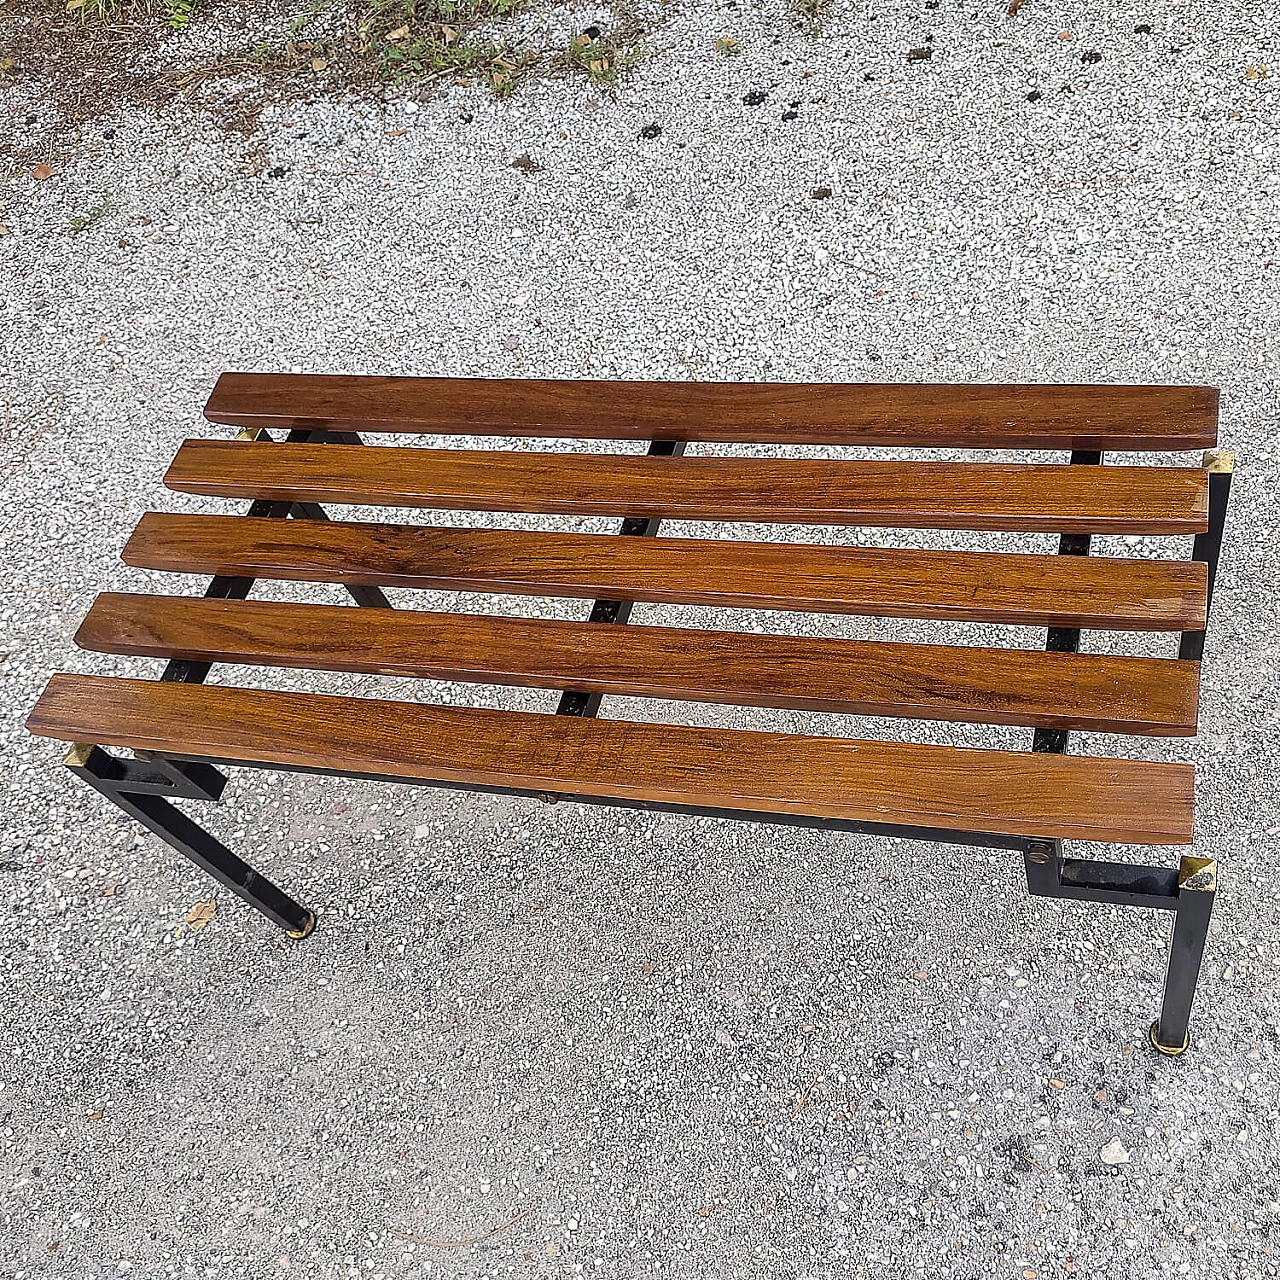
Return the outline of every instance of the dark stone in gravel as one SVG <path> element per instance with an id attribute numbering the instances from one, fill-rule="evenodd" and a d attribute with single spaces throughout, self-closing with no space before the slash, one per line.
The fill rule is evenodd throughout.
<path id="1" fill-rule="evenodd" d="M 658 137 L 662 132 L 662 126 L 656 122 L 645 126 L 640 131 L 639 138 L 650 140 Z"/>
<path id="2" fill-rule="evenodd" d="M 789 121 L 797 119 L 799 114 L 797 110 L 789 110 L 782 113 L 781 118 L 784 121 Z"/>
<path id="3" fill-rule="evenodd" d="M 528 153 L 523 153 L 511 162 L 511 167 L 530 174 L 542 172 L 544 168 L 531 158 Z"/>
<path id="4" fill-rule="evenodd" d="M 919 47 L 909 51 L 907 55 L 907 61 L 918 61 L 931 59 L 933 50 L 929 47 Z"/>
<path id="5" fill-rule="evenodd" d="M 1088 51 L 1083 54 L 1081 58 L 1081 62 L 1088 65 L 1095 64 L 1101 62 L 1103 56 L 1101 52 L 1095 51 Z"/>
<path id="6" fill-rule="evenodd" d="M 1139 34 L 1151 34 L 1152 28 L 1149 24 L 1143 23 L 1135 26 L 1134 31 Z"/>
<path id="7" fill-rule="evenodd" d="M 278 179 L 284 177 L 289 171 L 287 167 L 283 166 L 275 166 L 267 171 L 268 178 Z"/>
<path id="8" fill-rule="evenodd" d="M 819 186 L 812 191 L 811 198 L 815 200 L 822 200 L 829 199 L 832 195 L 832 189 L 826 186 Z"/>
<path id="9" fill-rule="evenodd" d="M 1038 102 L 1043 96 L 1042 92 L 1038 90 L 1034 90 L 1026 95 L 1028 102 Z"/>
<path id="10" fill-rule="evenodd" d="M 752 106 L 756 106 L 765 102 L 768 96 L 766 91 L 758 90 L 753 90 L 744 95 L 742 100 L 745 105 Z"/>

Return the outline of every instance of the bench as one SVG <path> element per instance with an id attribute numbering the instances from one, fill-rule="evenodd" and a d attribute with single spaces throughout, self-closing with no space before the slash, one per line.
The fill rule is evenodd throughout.
<path id="1" fill-rule="evenodd" d="M 1200 387 L 675 384 L 223 374 L 205 409 L 209 421 L 240 428 L 235 440 L 187 439 L 164 479 L 177 492 L 249 501 L 247 514 L 144 514 L 123 550 L 128 565 L 212 578 L 201 596 L 106 593 L 97 598 L 75 638 L 83 649 L 167 660 L 159 681 L 55 673 L 27 721 L 31 732 L 69 742 L 68 768 L 297 939 L 310 934 L 316 917 L 186 816 L 173 799 L 220 799 L 228 765 L 385 780 L 1009 849 L 1022 855 L 1031 894 L 1166 910 L 1174 915 L 1168 972 L 1151 1044 L 1169 1056 L 1182 1053 L 1216 885 L 1213 857 L 1183 856 L 1176 868 L 1066 856 L 1064 840 L 1183 846 L 1193 843 L 1193 768 L 1186 764 L 1066 754 L 1070 730 L 1179 737 L 1196 733 L 1199 669 L 1231 478 L 1232 455 L 1217 449 L 1217 391 Z M 1027 728 L 1027 751 L 597 719 L 602 696 L 611 695 Z M 625 624 L 635 601 L 1049 628 L 1026 648 L 911 643 Z M 204 684 L 220 662 L 561 690 L 556 715 Z M 333 519 L 325 504 L 620 518 L 620 535 Z M 1070 462 L 846 460 L 684 454 L 686 444 L 1070 451 Z M 586 622 L 391 607 L 387 588 L 582 598 L 593 602 Z M 858 528 L 1052 533 L 1057 553 L 856 546 Z M 648 454 L 366 445 L 361 432 L 648 442 Z M 843 527 L 841 545 L 655 536 L 665 519 Z M 1079 653 L 1082 630 L 1178 633 L 1177 657 Z M 1095 534 L 1193 536 L 1191 559 L 1089 556 Z M 340 583 L 357 606 L 247 599 L 257 581 Z M 1201 466 L 1103 466 L 1103 451 L 1207 450 Z"/>

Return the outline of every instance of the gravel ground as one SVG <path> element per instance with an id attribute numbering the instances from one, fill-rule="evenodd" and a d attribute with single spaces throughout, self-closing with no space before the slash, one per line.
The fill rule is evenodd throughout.
<path id="1" fill-rule="evenodd" d="M 200 117 L 109 119 L 59 157 L 47 182 L 17 172 L 0 189 L 3 502 L 4 915 L 0 916 L 0 1275 L 419 1277 L 1272 1276 L 1280 1237 L 1276 715 L 1276 364 L 1279 347 L 1275 17 L 1242 2 L 1028 6 L 942 4 L 839 9 L 818 37 L 798 32 L 778 9 L 691 5 L 671 12 L 631 82 L 610 98 L 564 82 L 534 85 L 504 104 L 456 86 L 390 102 L 291 104 L 270 113 L 257 140 L 219 134 Z M 1148 914 L 1028 900 L 1010 854 L 270 775 L 238 778 L 208 824 L 321 913 L 306 944 L 287 943 L 230 895 L 200 932 L 181 923 L 210 885 L 57 768 L 58 748 L 26 736 L 21 721 L 51 669 L 155 670 L 77 652 L 70 637 L 96 590 L 146 587 L 117 551 L 140 511 L 201 507 L 160 488 L 162 469 L 222 368 L 442 374 L 774 379 L 1214 382 L 1224 388 L 1223 442 L 1240 450 L 1233 511 L 1206 667 L 1202 736 L 1145 749 L 1200 768 L 1199 844 L 1224 862 L 1190 1053 L 1167 1061 L 1145 1046 L 1163 965 L 1164 922 Z M 650 608 L 636 618 L 802 630 L 813 621 Z M 741 711 L 735 722 L 891 735 L 901 726 Z M 542 708 L 550 695 L 429 685 L 418 696 Z M 618 700 L 609 713 L 700 721 L 709 711 Z M 927 626 L 845 621 L 844 634 L 929 635 Z M 510 610 L 578 617 L 583 606 L 523 600 Z M 106 191 L 108 210 L 77 236 L 67 226 Z M 371 693 L 407 685 L 360 677 L 330 686 Z M 1019 735 L 972 728 L 952 740 L 1017 742 Z M 1077 750 L 1121 751 L 1123 742 L 1090 734 Z M 741 39 L 736 58 L 714 52 L 715 35 Z"/>

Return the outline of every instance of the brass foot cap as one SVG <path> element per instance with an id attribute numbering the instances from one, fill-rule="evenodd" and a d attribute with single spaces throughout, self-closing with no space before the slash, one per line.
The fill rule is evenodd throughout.
<path id="1" fill-rule="evenodd" d="M 308 910 L 306 922 L 300 930 L 287 929 L 286 934 L 290 939 L 301 940 L 307 938 L 312 932 L 316 923 L 316 917 L 314 913 Z"/>
<path id="2" fill-rule="evenodd" d="M 1187 1033 L 1181 1046 L 1177 1047 L 1163 1045 L 1158 1038 L 1158 1021 L 1151 1024 L 1150 1033 L 1150 1039 L 1154 1048 L 1162 1054 L 1168 1056 L 1179 1056 L 1185 1052 L 1189 1044 L 1189 1032 Z"/>

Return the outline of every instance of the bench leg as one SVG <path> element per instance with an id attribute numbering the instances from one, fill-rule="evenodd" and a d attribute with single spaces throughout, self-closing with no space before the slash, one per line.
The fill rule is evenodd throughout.
<path id="1" fill-rule="evenodd" d="M 1165 1055 L 1176 1056 L 1184 1052 L 1189 1043 L 1189 1020 L 1203 954 L 1216 888 L 1216 864 L 1213 859 L 1183 856 L 1178 875 L 1178 889 L 1160 1017 L 1151 1027 L 1150 1035 L 1153 1046 Z"/>
<path id="2" fill-rule="evenodd" d="M 1031 895 L 1161 910 L 1173 913 L 1174 921 L 1160 1015 L 1150 1030 L 1151 1044 L 1160 1052 L 1171 1057 L 1183 1053 L 1189 1044 L 1189 1020 L 1203 954 L 1216 886 L 1216 860 L 1184 855 L 1177 870 L 1165 868 L 1065 857 L 1061 840 L 1029 839 L 1024 854 L 1028 889 Z"/>
<path id="3" fill-rule="evenodd" d="M 315 926 L 315 915 L 258 873 L 170 802 L 166 795 L 216 800 L 221 793 L 222 775 L 212 767 L 158 759 L 141 762 L 116 758 L 96 746 L 77 744 L 68 751 L 63 764 L 84 781 L 195 864 L 284 929 L 290 938 L 305 939 Z"/>

